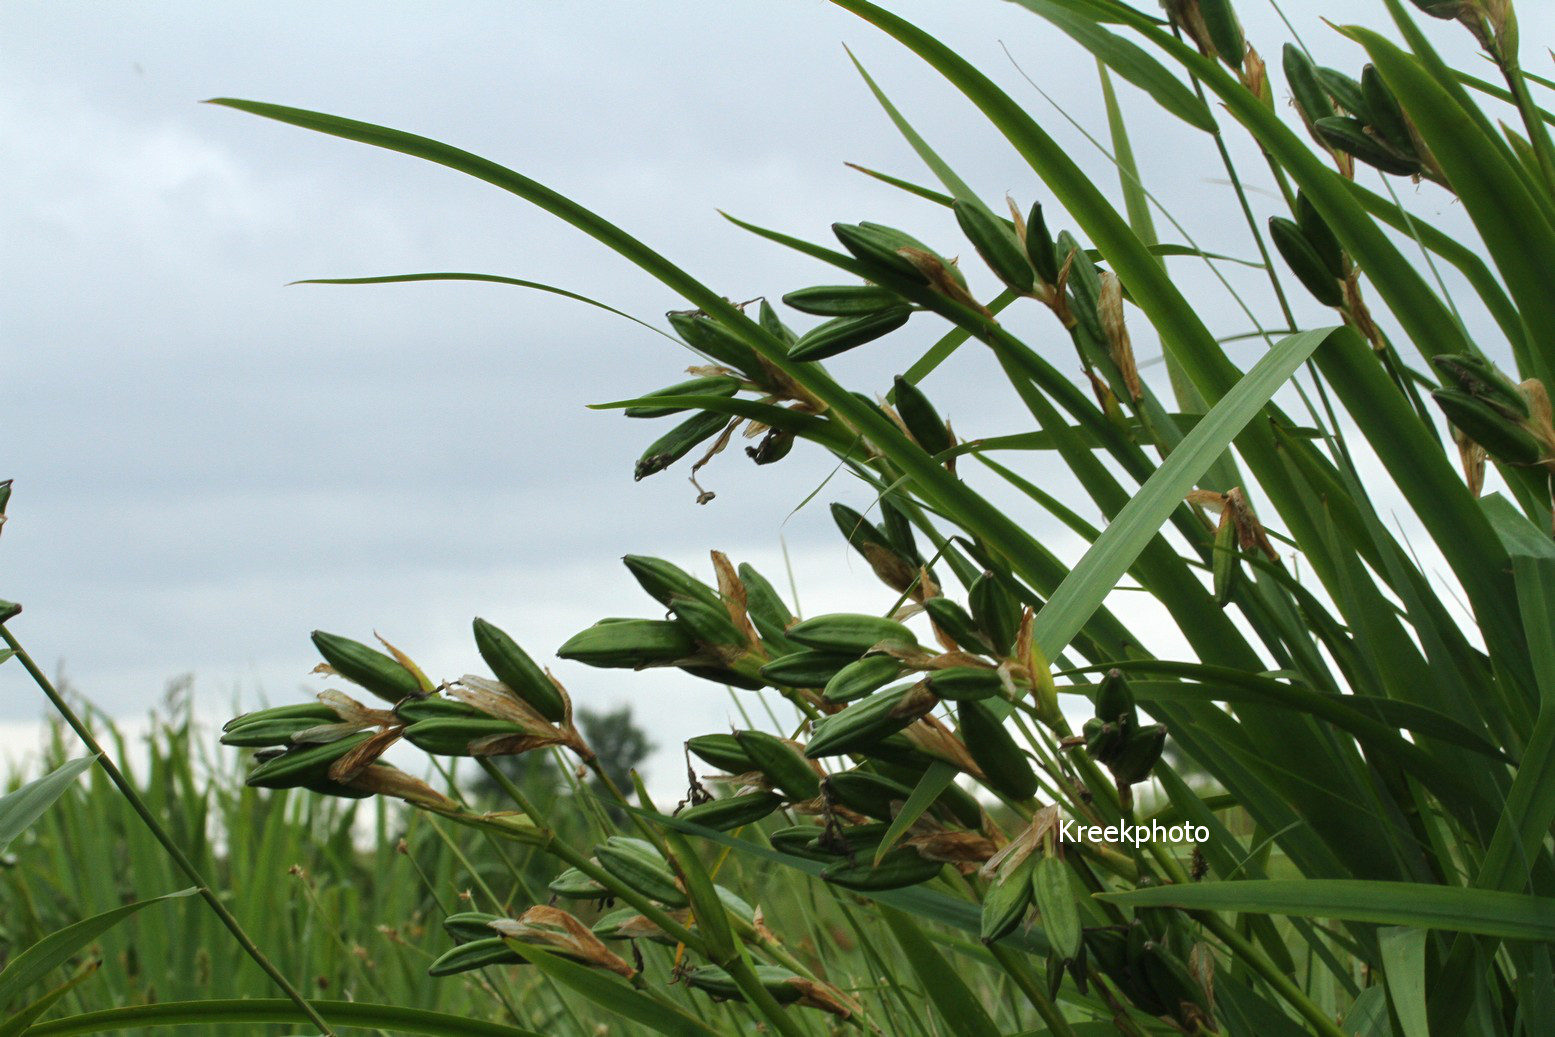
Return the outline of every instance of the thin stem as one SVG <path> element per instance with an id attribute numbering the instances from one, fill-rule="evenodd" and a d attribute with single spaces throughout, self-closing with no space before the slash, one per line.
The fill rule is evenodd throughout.
<path id="1" fill-rule="evenodd" d="M 0 635 L 50 702 L 96 759 L 99 765 L 185 876 L 196 885 L 199 893 L 242 948 L 270 978 L 281 992 L 324 1034 L 333 1037 L 335 1032 L 317 1011 L 258 947 L 212 889 L 189 858 L 175 842 L 100 744 L 7 627 L 0 624 Z"/>

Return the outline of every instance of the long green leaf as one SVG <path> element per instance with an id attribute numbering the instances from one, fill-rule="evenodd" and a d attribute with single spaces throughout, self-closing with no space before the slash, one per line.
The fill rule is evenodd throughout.
<path id="1" fill-rule="evenodd" d="M 1117 893 L 1096 894 L 1100 899 L 1136 907 L 1168 906 L 1188 910 L 1229 911 L 1334 919 L 1452 931 L 1521 940 L 1555 941 L 1555 899 L 1478 889 L 1412 883 L 1353 880 L 1304 879 L 1300 880 L 1263 880 L 1158 886 Z"/>
<path id="2" fill-rule="evenodd" d="M 49 806 L 69 789 L 79 775 L 92 766 L 95 757 L 82 757 L 67 762 L 48 774 L 24 785 L 0 798 L 0 852 L 4 851 L 10 843 L 40 817 Z"/>
<path id="3" fill-rule="evenodd" d="M 12 958 L 0 973 L 0 1006 L 7 1004 L 101 934 L 147 906 L 164 901 L 192 895 L 199 891 L 192 888 L 126 905 L 78 922 L 52 933 Z"/>
<path id="4" fill-rule="evenodd" d="M 881 914 L 929 999 L 934 1005 L 949 1032 L 960 1037 L 999 1037 L 1000 1031 L 965 982 L 908 916 L 892 908 L 882 907 Z"/>

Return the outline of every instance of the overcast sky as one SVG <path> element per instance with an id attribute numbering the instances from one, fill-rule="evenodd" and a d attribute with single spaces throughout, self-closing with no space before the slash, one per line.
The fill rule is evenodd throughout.
<path id="1" fill-rule="evenodd" d="M 846 160 L 929 181 L 846 60 L 846 42 L 935 146 L 993 203 L 1008 191 L 1024 206 L 1046 193 L 967 103 L 887 37 L 819 0 L 745 2 L 111 4 L 50 1 L 0 6 L 0 316 L 6 362 L 0 404 L 6 428 L 3 474 L 17 480 L 0 554 L 0 595 L 26 604 L 13 628 L 38 658 L 115 716 L 143 716 L 171 676 L 193 673 L 202 711 L 221 720 L 232 701 L 299 701 L 315 660 L 307 635 L 315 626 L 367 640 L 376 628 L 442 678 L 480 667 L 467 630 L 474 614 L 498 622 L 545 661 L 564 638 L 603 615 L 655 614 L 617 559 L 626 552 L 662 555 L 705 573 L 712 546 L 781 578 L 786 539 L 806 611 L 884 608 L 891 599 L 848 554 L 821 503 L 870 499 L 841 475 L 805 511 L 790 513 L 833 469 L 818 449 L 801 447 L 779 466 L 757 469 L 733 449 L 703 472 L 717 500 L 699 508 L 681 467 L 634 485 L 631 462 L 662 427 L 584 408 L 675 382 L 690 357 L 632 323 L 555 298 L 493 285 L 284 286 L 297 278 L 443 270 L 481 271 L 557 283 L 653 321 L 681 303 L 623 261 L 522 201 L 438 167 L 196 102 L 231 95 L 322 110 L 421 132 L 513 166 L 614 219 L 735 300 L 836 280 L 815 264 L 738 231 L 716 209 L 822 241 L 834 219 L 901 225 L 949 252 L 964 251 L 946 214 L 843 168 Z M 1000 45 L 1082 124 L 1100 126 L 1094 62 L 1044 23 L 1009 4 L 917 1 L 895 4 L 997 77 L 1116 195 L 1109 165 L 1018 75 Z M 1207 138 L 1166 122 L 1128 86 L 1120 87 L 1146 179 L 1205 248 L 1252 255 Z M 685 677 L 625 675 L 561 664 L 556 671 L 584 706 L 632 703 L 662 748 L 726 724 L 733 707 L 721 688 Z M 1018 432 L 1029 424 L 989 360 L 969 346 L 925 385 L 963 437 Z M 923 317 L 908 331 L 833 364 L 860 391 L 883 392 L 936 334 Z M 1288 4 L 1318 56 L 1354 73 L 1362 59 L 1317 16 L 1383 22 L 1380 3 Z M 1178 259 L 1172 268 L 1221 334 L 1248 327 L 1199 265 Z M 0 674 L 0 719 L 13 734 L 40 714 L 39 699 L 14 665 Z M 1263 2 L 1242 2 L 1249 37 L 1276 65 L 1285 30 Z M 1036 318 L 1018 326 L 1047 355 L 1073 368 L 1069 344 Z M 1551 16 L 1523 5 L 1524 52 L 1538 55 Z M 1441 192 L 1421 188 L 1414 204 L 1450 224 L 1456 217 Z M 1080 546 L 1035 513 L 1024 514 L 1069 558 Z M 973 258 L 967 269 L 985 297 L 993 281 Z M 1159 352 L 1136 317 L 1140 356 Z M 1232 273 L 1257 302 L 1257 280 Z"/>

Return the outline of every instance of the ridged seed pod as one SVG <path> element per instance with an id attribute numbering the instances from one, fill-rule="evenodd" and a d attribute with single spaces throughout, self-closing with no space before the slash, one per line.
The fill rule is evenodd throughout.
<path id="1" fill-rule="evenodd" d="M 1042 282 L 1047 285 L 1056 284 L 1062 263 L 1055 244 L 1046 224 L 1041 203 L 1034 203 L 1026 222 L 1026 247 L 1027 255 Z"/>
<path id="2" fill-rule="evenodd" d="M 1314 72 L 1317 82 L 1339 108 L 1362 121 L 1370 121 L 1370 113 L 1367 108 L 1361 84 L 1353 78 L 1335 69 L 1316 65 Z"/>
<path id="3" fill-rule="evenodd" d="M 1228 604 L 1237 584 L 1241 572 L 1238 537 L 1235 523 L 1226 515 L 1218 526 L 1214 537 L 1212 563 L 1213 589 L 1217 604 L 1223 607 Z"/>
<path id="4" fill-rule="evenodd" d="M 974 761 L 983 772 L 987 786 L 996 793 L 1013 800 L 1025 800 L 1035 795 L 1039 787 L 1037 777 L 1029 761 L 1004 725 L 982 702 L 968 701 L 960 704 L 959 715 L 961 737 Z"/>
<path id="5" fill-rule="evenodd" d="M 971 702 L 999 696 L 1004 692 L 1003 682 L 996 670 L 981 667 L 965 666 L 931 671 L 925 676 L 929 687 L 941 700 Z"/>
<path id="6" fill-rule="evenodd" d="M 568 899 L 587 900 L 595 900 L 606 899 L 612 895 L 608 889 L 575 867 L 564 870 L 548 884 L 547 889 L 556 896 Z"/>
<path id="7" fill-rule="evenodd" d="M 1271 217 L 1268 224 L 1271 237 L 1278 251 L 1296 277 L 1313 296 L 1325 306 L 1336 307 L 1344 305 L 1344 294 L 1340 283 L 1296 222 L 1280 217 Z"/>
<path id="8" fill-rule="evenodd" d="M 676 597 L 692 598 L 722 608 L 722 599 L 715 589 L 694 577 L 679 567 L 663 559 L 636 555 L 627 555 L 622 558 L 623 563 L 645 592 L 667 608 L 672 606 L 672 599 Z"/>
<path id="9" fill-rule="evenodd" d="M 640 398 L 645 399 L 697 395 L 730 397 L 736 394 L 740 385 L 737 379 L 727 376 L 708 376 L 688 380 L 644 394 Z M 685 405 L 660 405 L 643 404 L 623 409 L 623 415 L 632 418 L 657 418 L 680 413 L 688 409 Z"/>
<path id="10" fill-rule="evenodd" d="M 494 965 L 521 964 L 525 961 L 508 946 L 506 940 L 498 935 L 468 942 L 455 947 L 436 959 L 428 968 L 428 975 L 435 977 L 449 976 Z"/>
<path id="11" fill-rule="evenodd" d="M 512 638 L 495 625 L 477 617 L 473 622 L 473 634 L 478 651 L 496 678 L 548 720 L 555 722 L 562 720 L 566 712 L 566 703 L 555 683 Z"/>
<path id="12" fill-rule="evenodd" d="M 1499 462 L 1515 465 L 1525 465 L 1537 463 L 1544 455 L 1544 446 L 1520 421 L 1508 417 L 1497 408 L 1483 399 L 1454 390 L 1433 390 L 1432 396 L 1447 417 L 1465 436 L 1485 449 L 1488 454 Z"/>
<path id="13" fill-rule="evenodd" d="M 943 419 L 923 392 L 917 385 L 897 375 L 894 381 L 894 406 L 915 441 L 929 454 L 937 455 L 952 448 L 950 434 Z"/>
<path id="14" fill-rule="evenodd" d="M 996 216 L 980 203 L 971 203 L 958 199 L 952 203 L 952 209 L 962 231 L 991 270 L 1007 287 L 1029 295 L 1035 287 L 1035 272 L 1017 236 L 1008 222 Z"/>
<path id="15" fill-rule="evenodd" d="M 926 246 L 902 232 L 876 225 L 834 223 L 831 229 L 845 249 L 864 262 L 885 268 L 900 276 L 916 281 L 924 281 L 924 277 L 912 263 L 897 251 L 904 247 L 927 250 Z"/>
<path id="16" fill-rule="evenodd" d="M 722 431 L 730 419 L 723 414 L 707 411 L 694 415 L 670 430 L 646 448 L 634 467 L 634 480 L 640 480 L 665 469 L 684 456 L 697 446 Z"/>
<path id="17" fill-rule="evenodd" d="M 783 804 L 783 797 L 770 792 L 760 791 L 714 800 L 684 809 L 675 817 L 719 831 L 726 831 L 760 821 L 776 811 Z"/>
<path id="18" fill-rule="evenodd" d="M 1334 114 L 1334 109 L 1327 93 L 1317 79 L 1315 66 L 1301 49 L 1293 44 L 1286 43 L 1283 49 L 1283 67 L 1288 85 L 1298 110 L 1309 127 L 1314 127 L 1317 120 Z"/>
<path id="19" fill-rule="evenodd" d="M 776 788 L 793 802 L 807 802 L 819 796 L 820 776 L 806 757 L 792 743 L 765 732 L 757 731 L 737 731 L 733 734 L 760 773 Z"/>
<path id="20" fill-rule="evenodd" d="M 443 921 L 444 928 L 454 939 L 463 941 L 487 939 L 494 935 L 489 926 L 490 922 L 499 920 L 505 916 L 482 912 L 471 911 L 448 914 Z"/>
<path id="21" fill-rule="evenodd" d="M 783 296 L 783 302 L 792 308 L 811 315 L 831 317 L 860 316 L 875 313 L 902 305 L 902 300 L 892 292 L 877 285 L 862 284 L 843 286 L 818 286 L 796 290 Z"/>
<path id="22" fill-rule="evenodd" d="M 666 315 L 670 325 L 685 342 L 700 352 L 724 365 L 745 371 L 759 370 L 755 352 L 741 339 L 721 324 L 705 316 L 680 312 L 672 312 Z"/>
<path id="23" fill-rule="evenodd" d="M 1296 208 L 1296 222 L 1306 239 L 1334 279 L 1343 279 L 1346 273 L 1343 248 L 1332 229 L 1317 210 L 1306 194 L 1298 194 Z"/>
<path id="24" fill-rule="evenodd" d="M 1112 669 L 1106 673 L 1095 695 L 1095 716 L 1107 722 L 1114 722 L 1123 717 L 1129 727 L 1137 725 L 1138 718 L 1135 698 L 1127 680 L 1120 669 Z"/>
<path id="25" fill-rule="evenodd" d="M 1413 152 L 1414 146 L 1404 114 L 1397 100 L 1388 89 L 1374 66 L 1368 64 L 1363 69 L 1360 83 L 1367 121 L 1373 131 L 1382 137 L 1386 142 L 1402 152 Z"/>
<path id="26" fill-rule="evenodd" d="M 595 855 L 602 867 L 618 880 L 644 896 L 671 907 L 678 908 L 686 906 L 689 901 L 668 866 L 651 845 L 641 840 L 619 836 L 612 836 L 595 849 Z"/>
<path id="27" fill-rule="evenodd" d="M 313 782 L 329 782 L 328 773 L 331 764 L 368 739 L 370 734 L 363 732 L 332 742 L 297 746 L 263 760 L 246 777 L 245 784 L 251 787 L 275 789 L 301 787 Z"/>
<path id="28" fill-rule="evenodd" d="M 911 789 L 901 783 L 876 773 L 854 769 L 832 774 L 825 779 L 825 791 L 832 801 L 849 809 L 881 821 L 890 821 L 894 815 L 893 805 L 905 802 L 911 794 Z"/>
<path id="29" fill-rule="evenodd" d="M 774 649 L 787 644 L 786 629 L 793 620 L 792 614 L 783 600 L 764 576 L 747 563 L 741 563 L 737 569 L 738 578 L 745 590 L 747 613 L 758 632 Z M 786 654 L 781 651 L 772 651 L 774 655 Z"/>
<path id="30" fill-rule="evenodd" d="M 877 865 L 866 859 L 861 858 L 854 861 L 843 860 L 824 868 L 820 877 L 828 883 L 852 890 L 869 891 L 899 889 L 921 884 L 935 878 L 943 868 L 943 862 L 926 859 L 909 847 L 889 851 Z"/>
<path id="31" fill-rule="evenodd" d="M 972 617 L 957 603 L 945 597 L 934 597 L 924 602 L 925 609 L 936 627 L 964 650 L 981 654 L 991 654 L 993 649 Z"/>
<path id="32" fill-rule="evenodd" d="M 392 657 L 377 651 L 358 641 L 315 629 L 310 637 L 320 654 L 339 676 L 355 683 L 377 696 L 392 703 L 408 697 L 419 697 L 426 693 L 416 675 Z"/>
<path id="33" fill-rule="evenodd" d="M 1199 14 L 1218 55 L 1234 68 L 1242 67 L 1246 52 L 1246 43 L 1241 25 L 1229 0 L 1198 0 Z"/>
<path id="34" fill-rule="evenodd" d="M 814 617 L 793 626 L 787 632 L 790 639 L 806 647 L 818 650 L 860 656 L 883 642 L 911 645 L 916 644 L 916 638 L 906 626 L 889 618 L 860 614 L 834 613 Z"/>
<path id="35" fill-rule="evenodd" d="M 393 712 L 398 720 L 407 725 L 423 720 L 443 718 L 467 718 L 483 716 L 478 710 L 464 703 L 434 695 L 421 699 L 406 700 L 396 705 Z"/>
<path id="36" fill-rule="evenodd" d="M 912 310 L 904 305 L 862 316 L 833 318 L 803 334 L 790 350 L 789 358 L 796 361 L 816 361 L 830 358 L 878 339 L 904 326 L 912 314 Z"/>
<path id="37" fill-rule="evenodd" d="M 1365 131 L 1364 124 L 1353 118 L 1335 116 L 1316 120 L 1316 131 L 1326 144 L 1376 168 L 1385 173 L 1408 176 L 1421 172 L 1421 166 L 1417 159 L 1402 154 Z"/>
<path id="38" fill-rule="evenodd" d="M 755 769 L 755 765 L 733 734 L 715 733 L 695 736 L 685 741 L 686 748 L 700 759 L 731 774 L 741 774 Z"/>
<path id="39" fill-rule="evenodd" d="M 802 649 L 796 652 L 782 656 L 762 666 L 760 670 L 762 677 L 774 683 L 798 688 L 823 688 L 841 671 L 856 660 L 854 655 L 811 649 Z"/>
<path id="40" fill-rule="evenodd" d="M 1014 932 L 1029 910 L 1033 899 L 1033 889 L 1031 877 L 1037 857 L 1033 853 L 993 882 L 983 898 L 981 912 L 980 940 L 985 944 L 991 944 Z"/>
<path id="41" fill-rule="evenodd" d="M 596 624 L 574 635 L 557 652 L 559 657 L 592 666 L 608 668 L 636 668 L 673 663 L 692 656 L 696 653 L 696 645 L 680 624 L 670 621 L 635 619 Z"/>
<path id="42" fill-rule="evenodd" d="M 1489 405 L 1508 417 L 1525 418 L 1531 415 L 1528 399 L 1517 385 L 1489 360 L 1469 354 L 1434 356 L 1430 362 L 1447 383 Z"/>
<path id="43" fill-rule="evenodd" d="M 1141 728 L 1129 736 L 1113 761 L 1108 764 L 1119 787 L 1135 784 L 1146 780 L 1161 757 L 1168 732 L 1163 724 L 1153 724 Z"/>
<path id="44" fill-rule="evenodd" d="M 969 587 L 968 601 L 973 619 L 993 649 L 996 656 L 1002 657 L 1012 651 L 1020 626 L 1022 610 L 1019 602 L 1002 584 L 992 572 L 985 571 Z"/>
<path id="45" fill-rule="evenodd" d="M 1052 949 L 1067 961 L 1077 956 L 1082 946 L 1083 932 L 1067 865 L 1058 856 L 1041 856 L 1034 866 L 1032 873 L 1033 896 L 1041 917 L 1042 927 Z"/>
<path id="46" fill-rule="evenodd" d="M 432 755 L 447 756 L 472 756 L 469 745 L 478 739 L 508 735 L 522 735 L 527 733 L 524 728 L 500 719 L 485 717 L 471 718 L 437 718 L 419 721 L 406 727 L 404 733 L 405 740 Z"/>
<path id="47" fill-rule="evenodd" d="M 847 707 L 841 712 L 828 716 L 817 723 L 806 746 L 805 755 L 813 759 L 848 752 L 866 750 L 906 727 L 932 710 L 939 701 L 921 682 L 878 692 Z"/>
<path id="48" fill-rule="evenodd" d="M 892 656 L 882 654 L 866 656 L 850 663 L 834 675 L 825 685 L 823 696 L 828 702 L 847 703 L 871 694 L 895 680 L 905 672 L 902 664 Z"/>

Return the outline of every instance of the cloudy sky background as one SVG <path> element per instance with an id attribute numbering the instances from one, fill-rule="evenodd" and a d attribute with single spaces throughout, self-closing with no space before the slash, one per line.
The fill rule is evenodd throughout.
<path id="1" fill-rule="evenodd" d="M 1047 194 L 968 104 L 890 39 L 825 2 L 587 3 L 160 5 L 21 1 L 0 7 L 0 241 L 5 474 L 17 482 L 0 554 L 0 594 L 27 606 L 13 627 L 39 660 L 116 717 L 143 717 L 172 676 L 193 673 L 201 713 L 223 720 L 234 703 L 299 701 L 315 659 L 306 635 L 315 626 L 365 639 L 376 628 L 441 678 L 479 668 L 467 625 L 478 614 L 504 626 L 540 657 L 598 616 L 655 612 L 616 559 L 625 552 L 656 554 L 704 572 L 710 546 L 782 579 L 785 541 L 806 612 L 884 608 L 891 599 L 846 551 L 821 502 L 870 503 L 859 485 L 839 475 L 807 510 L 790 513 L 833 469 L 813 447 L 757 470 L 734 448 L 703 471 L 717 501 L 699 508 L 681 467 L 634 485 L 631 462 L 663 427 L 583 407 L 675 382 L 690 357 L 635 325 L 564 300 L 499 286 L 285 287 L 296 278 L 442 270 L 482 271 L 561 284 L 650 320 L 681 304 L 649 278 L 539 210 L 442 168 L 195 102 L 223 94 L 297 105 L 415 130 L 508 164 L 611 217 L 735 300 L 836 280 L 819 266 L 732 228 L 714 208 L 821 241 L 833 220 L 876 219 L 964 253 L 948 215 L 843 168 L 845 160 L 928 181 L 845 57 L 846 42 L 930 141 L 991 201 L 1009 191 L 1023 206 Z M 1013 68 L 1000 43 L 1059 105 L 1085 125 L 1102 126 L 1094 62 L 1043 22 L 1008 4 L 895 4 L 997 77 L 1117 196 L 1111 167 Z M 1119 86 L 1146 179 L 1204 248 L 1253 255 L 1208 138 L 1163 121 L 1131 87 Z M 583 706 L 631 704 L 662 748 L 653 770 L 673 781 L 668 746 L 726 723 L 734 708 L 720 687 L 667 674 L 627 675 L 561 664 L 556 671 Z M 964 438 L 1020 431 L 1030 423 L 988 359 L 969 346 L 925 385 Z M 858 389 L 880 393 L 939 333 L 922 317 L 908 331 L 832 364 Z M 1380 3 L 1290 4 L 1318 58 L 1354 72 L 1362 58 L 1317 17 L 1383 22 Z M 0 672 L 0 727 L 11 752 L 30 744 L 41 701 L 14 665 Z M 1177 259 L 1172 270 L 1222 335 L 1249 328 L 1199 263 Z M 1249 37 L 1276 67 L 1286 33 L 1270 5 L 1242 3 Z M 1012 323 L 1067 370 L 1075 364 L 1055 325 L 1033 313 Z M 1461 225 L 1441 191 L 1400 185 L 1423 215 Z M 1550 15 L 1523 5 L 1524 52 L 1551 38 Z M 1038 514 L 1022 511 L 1069 558 L 1081 545 Z M 1059 470 L 1022 458 L 1022 469 L 1073 501 Z M 1177 643 L 1134 609 L 1148 644 L 1167 654 Z M 1255 276 L 1229 271 L 1256 306 L 1266 300 Z M 1143 359 L 1159 350 L 1136 318 L 1135 345 Z M 994 294 L 975 256 L 967 265 L 975 289 Z M 1468 52 L 1452 32 L 1436 34 L 1454 55 Z M 1256 191 L 1255 157 L 1237 144 Z"/>

